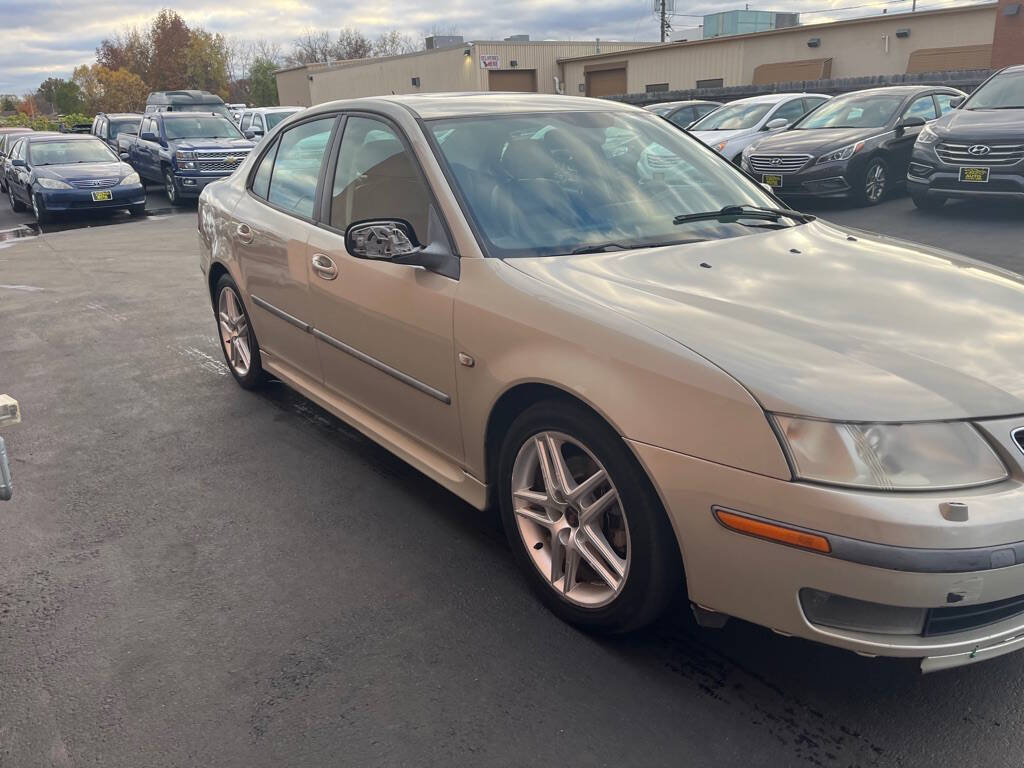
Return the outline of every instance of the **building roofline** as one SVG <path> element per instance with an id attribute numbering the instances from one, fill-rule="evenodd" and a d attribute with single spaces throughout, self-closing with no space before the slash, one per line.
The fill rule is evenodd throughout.
<path id="1" fill-rule="evenodd" d="M 672 42 L 634 49 L 558 59 L 559 63 L 594 60 L 599 60 L 648 51 L 658 51 L 704 45 L 726 41 L 741 40 L 792 33 L 796 30 L 805 30 L 812 31 L 827 28 L 851 26 L 901 19 L 948 15 L 969 11 L 986 9 L 995 10 L 998 2 L 983 2 L 945 8 L 893 14 L 880 14 L 805 25 L 803 24 L 777 29 L 745 34 L 727 35 L 697 40 Z"/>
<path id="2" fill-rule="evenodd" d="M 347 68 L 354 66 L 361 66 L 433 54 L 483 45 L 526 46 L 534 46 L 597 45 L 598 40 L 582 39 L 561 41 L 545 40 L 515 41 L 473 40 L 462 43 L 446 45 L 438 48 L 421 50 L 393 56 L 340 60 L 328 62 L 317 62 L 276 69 L 274 75 L 301 70 L 306 70 L 313 74 Z M 609 40 L 601 39 L 600 45 L 631 45 L 635 48 L 623 48 L 620 52 L 639 50 L 660 44 L 656 42 Z"/>

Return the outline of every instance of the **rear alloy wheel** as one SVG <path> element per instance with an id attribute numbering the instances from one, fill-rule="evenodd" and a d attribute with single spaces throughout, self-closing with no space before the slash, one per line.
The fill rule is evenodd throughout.
<path id="1" fill-rule="evenodd" d="M 865 170 L 859 195 L 861 203 L 868 206 L 875 205 L 883 200 L 888 191 L 889 184 L 887 163 L 879 157 L 870 161 Z"/>
<path id="2" fill-rule="evenodd" d="M 540 599 L 561 619 L 588 630 L 610 633 L 632 632 L 657 618 L 682 584 L 677 540 L 650 482 L 621 437 L 596 415 L 574 402 L 560 401 L 541 402 L 525 410 L 511 425 L 502 447 L 498 469 L 502 524 L 521 569 Z"/>
<path id="3" fill-rule="evenodd" d="M 217 283 L 216 292 L 216 311 L 223 353 L 228 366 L 236 380 L 243 388 L 254 389 L 262 383 L 264 377 L 258 345 L 246 311 L 235 284 L 228 275 L 223 275 Z"/>
<path id="4" fill-rule="evenodd" d="M 25 209 L 25 205 L 16 199 L 13 185 L 9 185 L 8 189 L 8 193 L 10 206 L 13 212 L 23 212 Z"/>

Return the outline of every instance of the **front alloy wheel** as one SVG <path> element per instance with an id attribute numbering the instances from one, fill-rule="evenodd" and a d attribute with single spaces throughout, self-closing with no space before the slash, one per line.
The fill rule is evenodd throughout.
<path id="1" fill-rule="evenodd" d="M 40 202 L 38 194 L 34 193 L 31 196 L 32 210 L 38 224 L 46 223 L 50 218 L 50 216 Z"/>
<path id="2" fill-rule="evenodd" d="M 607 604 L 619 594 L 627 576 L 630 559 L 629 531 L 620 497 L 605 467 L 583 444 L 562 432 L 546 431 L 535 435 L 521 447 L 515 461 L 512 478 L 512 496 L 519 534 L 540 574 L 568 601 L 582 606 L 597 607 Z"/>
<path id="3" fill-rule="evenodd" d="M 172 206 L 178 205 L 180 201 L 173 174 L 170 170 L 166 170 L 164 179 L 165 181 L 165 190 L 169 201 Z"/>
<path id="4" fill-rule="evenodd" d="M 875 205 L 882 201 L 888 189 L 887 166 L 883 160 L 876 158 L 870 162 L 866 168 L 861 196 L 862 202 L 866 205 Z"/>
<path id="5" fill-rule="evenodd" d="M 621 436 L 594 412 L 569 398 L 555 397 L 527 407 L 507 428 L 495 468 L 502 524 L 516 560 L 535 593 L 555 615 L 583 629 L 608 633 L 633 631 L 656 619 L 683 585 L 678 542 L 659 499 L 646 474 Z"/>

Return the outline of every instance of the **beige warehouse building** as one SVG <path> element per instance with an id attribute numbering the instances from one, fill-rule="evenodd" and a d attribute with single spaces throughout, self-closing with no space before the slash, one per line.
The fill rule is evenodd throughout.
<path id="1" fill-rule="evenodd" d="M 830 23 L 804 25 L 749 34 L 664 44 L 607 42 L 476 42 L 395 57 L 311 65 L 277 72 L 280 103 L 306 106 L 336 99 L 396 93 L 503 90 L 602 96 L 791 82 L 981 69 L 1024 62 L 1024 17 L 1019 0 L 1002 0 L 990 3 L 898 14 L 884 14 Z"/>

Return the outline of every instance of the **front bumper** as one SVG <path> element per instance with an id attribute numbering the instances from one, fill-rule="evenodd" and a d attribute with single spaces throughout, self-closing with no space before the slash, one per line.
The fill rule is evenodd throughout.
<path id="1" fill-rule="evenodd" d="M 220 173 L 216 174 L 210 173 L 197 173 L 183 172 L 179 171 L 174 174 L 175 185 L 179 195 L 183 197 L 198 197 L 202 190 L 211 183 L 227 178 L 231 175 L 231 172 Z"/>
<path id="2" fill-rule="evenodd" d="M 962 665 L 1011 651 L 1024 645 L 1024 607 L 1020 613 L 961 630 L 935 634 L 900 634 L 836 628 L 810 622 L 801 603 L 800 592 L 808 589 L 878 605 L 948 611 L 951 607 L 968 612 L 1024 594 L 1024 484 L 1018 460 L 1009 480 L 990 486 L 954 492 L 902 493 L 866 492 L 779 480 L 704 461 L 634 441 L 630 444 L 657 486 L 680 543 L 690 599 L 703 608 L 744 619 L 780 632 L 851 650 L 864 655 L 923 658 L 923 670 Z M 830 554 L 822 554 L 739 533 L 723 526 L 711 511 L 718 506 L 799 529 L 816 531 L 861 544 L 878 557 L 849 557 L 838 547 Z M 951 500 L 966 503 L 970 511 L 968 522 L 953 522 L 941 516 L 938 505 Z M 982 425 L 999 443 L 1008 458 L 1012 449 L 1009 421 Z M 908 553 L 925 557 L 929 564 L 923 565 L 914 557 L 900 559 Z M 948 568 L 943 565 L 943 550 L 949 553 Z M 1011 424 L 1024 425 L 1024 416 Z"/>
<path id="3" fill-rule="evenodd" d="M 907 177 L 908 190 L 912 195 L 948 198 L 999 198 L 1024 199 L 1024 161 L 1010 166 L 990 165 L 988 182 L 964 182 L 959 180 L 960 166 L 943 163 L 931 149 L 915 147 Z M 979 163 L 983 168 L 985 163 Z"/>
<path id="4" fill-rule="evenodd" d="M 57 190 L 36 188 L 35 193 L 39 197 L 46 212 L 54 213 L 89 210 L 120 209 L 145 204 L 146 200 L 145 187 L 139 183 L 134 185 L 122 185 L 101 190 L 81 189 L 65 189 Z M 111 192 L 111 200 L 95 201 L 91 195 L 95 192 Z"/>
<path id="5" fill-rule="evenodd" d="M 774 174 L 770 172 L 761 172 L 752 170 L 748 163 L 744 162 L 742 168 L 761 183 L 766 175 L 780 175 L 783 183 L 781 187 L 774 187 L 773 191 L 783 197 L 848 198 L 852 193 L 852 186 L 849 180 L 850 172 L 848 164 L 844 162 L 836 162 L 816 165 L 812 159 L 809 165 L 795 172 Z"/>

